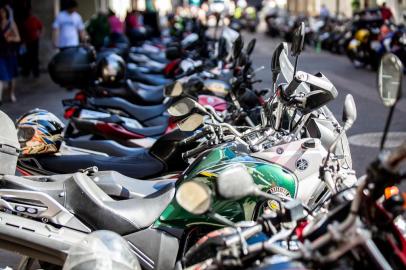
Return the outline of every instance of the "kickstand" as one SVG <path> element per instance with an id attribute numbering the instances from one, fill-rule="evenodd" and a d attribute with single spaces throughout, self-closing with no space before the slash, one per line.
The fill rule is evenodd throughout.
<path id="1" fill-rule="evenodd" d="M 17 268 L 17 270 L 27 270 L 31 269 L 32 266 L 35 260 L 34 259 L 27 256 L 23 256 L 21 259 Z"/>

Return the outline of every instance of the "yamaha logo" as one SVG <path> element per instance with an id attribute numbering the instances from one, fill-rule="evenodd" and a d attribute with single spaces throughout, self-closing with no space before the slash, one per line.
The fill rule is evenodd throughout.
<path id="1" fill-rule="evenodd" d="M 296 162 L 296 168 L 299 170 L 303 171 L 307 169 L 309 165 L 308 161 L 304 159 L 298 159 Z"/>

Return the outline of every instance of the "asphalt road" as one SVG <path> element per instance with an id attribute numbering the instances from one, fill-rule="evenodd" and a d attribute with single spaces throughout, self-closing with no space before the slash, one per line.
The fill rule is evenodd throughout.
<path id="1" fill-rule="evenodd" d="M 358 175 L 362 175 L 370 162 L 376 157 L 379 152 L 378 147 L 370 147 L 378 144 L 380 134 L 369 134 L 383 131 L 386 120 L 388 110 L 381 102 L 377 90 L 377 73 L 370 70 L 354 68 L 348 58 L 344 55 L 335 55 L 328 52 L 316 53 L 315 49 L 307 46 L 299 59 L 298 70 L 302 70 L 310 73 L 322 72 L 335 86 L 339 93 L 338 97 L 328 105 L 338 120 L 341 120 L 344 101 L 347 94 L 352 94 L 356 104 L 358 117 L 352 128 L 347 132 L 351 142 L 351 149 L 353 161 L 353 166 Z M 262 33 L 251 34 L 245 33 L 244 40 L 247 44 L 250 39 L 255 37 L 257 40 L 256 48 L 253 54 L 253 61 L 256 67 L 265 66 L 265 70 L 258 72 L 257 76 L 263 80 L 261 87 L 270 88 L 272 77 L 270 70 L 271 57 L 273 52 L 276 47 L 282 40 L 266 36 Z M 403 133 L 392 134 L 388 141 L 388 146 L 398 144 L 398 142 L 406 140 L 406 97 L 398 103 L 394 114 L 390 130 Z M 352 137 L 355 135 L 360 135 L 362 136 Z M 406 79 L 403 83 L 405 86 Z"/>

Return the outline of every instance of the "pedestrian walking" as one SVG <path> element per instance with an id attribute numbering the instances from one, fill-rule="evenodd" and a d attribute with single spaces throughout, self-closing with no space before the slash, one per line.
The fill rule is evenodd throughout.
<path id="1" fill-rule="evenodd" d="M 15 89 L 15 78 L 18 74 L 17 53 L 17 44 L 21 41 L 19 33 L 16 25 L 6 4 L 0 4 L 0 25 L 1 29 L 0 42 L 0 103 L 2 100 L 3 90 L 5 90 L 9 93 L 9 97 L 12 102 L 16 102 Z"/>
<path id="2" fill-rule="evenodd" d="M 140 27 L 137 14 L 135 10 L 130 10 L 132 11 L 128 11 L 125 20 L 125 29 L 128 36 L 130 36 L 132 30 L 137 28 Z"/>
<path id="3" fill-rule="evenodd" d="M 91 44 L 98 50 L 104 45 L 105 39 L 109 36 L 110 32 L 110 28 L 108 20 L 108 15 L 103 12 L 99 12 L 96 16 L 92 17 L 86 29 L 87 32 L 90 37 Z"/>
<path id="4" fill-rule="evenodd" d="M 380 8 L 382 19 L 385 21 L 391 21 L 393 18 L 393 14 L 390 8 L 387 7 L 385 2 L 383 2 Z"/>
<path id="5" fill-rule="evenodd" d="M 329 19 L 330 15 L 330 11 L 328 9 L 325 4 L 322 4 L 322 5 L 320 9 L 320 18 L 324 20 L 325 20 Z"/>
<path id="6" fill-rule="evenodd" d="M 36 16 L 32 14 L 30 9 L 27 16 L 22 25 L 22 36 L 26 51 L 23 57 L 22 76 L 28 76 L 32 73 L 35 78 L 39 78 L 39 51 L 40 39 L 43 29 L 43 25 L 40 19 Z"/>
<path id="7" fill-rule="evenodd" d="M 109 45 L 110 46 L 115 46 L 116 44 L 123 43 L 127 43 L 128 41 L 125 35 L 124 34 L 124 25 L 122 21 L 117 17 L 114 11 L 110 9 L 109 11 L 109 15 L 108 20 L 110 28 Z"/>
<path id="8" fill-rule="evenodd" d="M 57 16 L 53 24 L 53 37 L 54 47 L 62 49 L 68 47 L 74 47 L 79 46 L 80 42 L 85 40 L 85 27 L 81 16 L 77 11 L 78 3 L 74 0 L 68 0 L 65 5 L 66 9 L 60 12 Z"/>
<path id="9" fill-rule="evenodd" d="M 124 27 L 123 23 L 116 15 L 114 11 L 110 9 L 109 11 L 109 15 L 108 19 L 111 33 L 122 34 L 124 33 Z"/>

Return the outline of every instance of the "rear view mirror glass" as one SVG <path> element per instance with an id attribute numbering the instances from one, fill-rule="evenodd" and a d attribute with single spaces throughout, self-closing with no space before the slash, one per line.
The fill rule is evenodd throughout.
<path id="1" fill-rule="evenodd" d="M 286 43 L 280 43 L 273 53 L 271 63 L 271 69 L 273 77 L 273 81 L 275 84 L 281 71 L 280 59 L 280 55 L 284 50 L 286 46 Z"/>
<path id="2" fill-rule="evenodd" d="M 306 94 L 305 99 L 305 103 L 303 109 L 303 113 L 306 114 L 311 112 L 325 105 L 332 100 L 334 100 L 334 97 L 330 92 L 322 90 L 314 90 L 309 93 Z"/>
<path id="3" fill-rule="evenodd" d="M 204 116 L 196 113 L 189 116 L 185 119 L 179 122 L 178 125 L 179 129 L 183 131 L 194 131 L 200 127 L 204 122 Z"/>
<path id="4" fill-rule="evenodd" d="M 210 209 L 211 205 L 211 191 L 209 187 L 199 182 L 194 181 L 190 181 L 181 185 L 178 189 L 176 195 L 176 200 L 179 205 L 187 211 L 192 214 L 199 215 L 207 213 Z"/>
<path id="5" fill-rule="evenodd" d="M 255 189 L 255 185 L 253 180 L 251 176 L 247 170 L 245 166 L 238 165 L 238 166 L 231 167 L 227 169 L 222 173 L 218 176 L 217 183 L 217 190 L 220 196 L 226 199 L 239 199 L 251 195 Z"/>
<path id="6" fill-rule="evenodd" d="M 298 28 L 295 31 L 293 35 L 292 41 L 291 52 L 292 56 L 296 57 L 297 56 L 302 52 L 304 48 L 305 32 L 305 25 L 303 21 Z"/>
<path id="7" fill-rule="evenodd" d="M 403 65 L 399 58 L 395 54 L 390 53 L 383 56 L 378 72 L 378 91 L 381 98 L 385 106 L 390 107 L 394 106 L 401 96 L 401 92 L 403 72 Z"/>
<path id="8" fill-rule="evenodd" d="M 240 34 L 237 39 L 234 41 L 233 54 L 234 59 L 236 59 L 240 56 L 242 49 L 244 45 L 244 43 Z"/>
<path id="9" fill-rule="evenodd" d="M 181 82 L 178 81 L 174 83 L 169 85 L 165 86 L 164 91 L 164 95 L 167 97 L 175 97 L 180 96 L 183 92 L 183 86 Z"/>
<path id="10" fill-rule="evenodd" d="M 343 115 L 343 119 L 342 119 L 346 126 L 346 127 L 344 128 L 349 129 L 355 121 L 357 117 L 357 112 L 355 102 L 353 96 L 350 94 L 348 94 L 345 99 L 344 106 Z"/>
<path id="11" fill-rule="evenodd" d="M 255 38 L 251 40 L 248 44 L 246 49 L 246 53 L 247 55 L 251 55 L 253 52 L 256 44 L 256 40 Z"/>
<path id="12" fill-rule="evenodd" d="M 195 107 L 195 101 L 189 98 L 184 98 L 178 101 L 168 108 L 168 113 L 172 116 L 178 117 L 180 116 L 184 116 L 190 113 Z"/>

